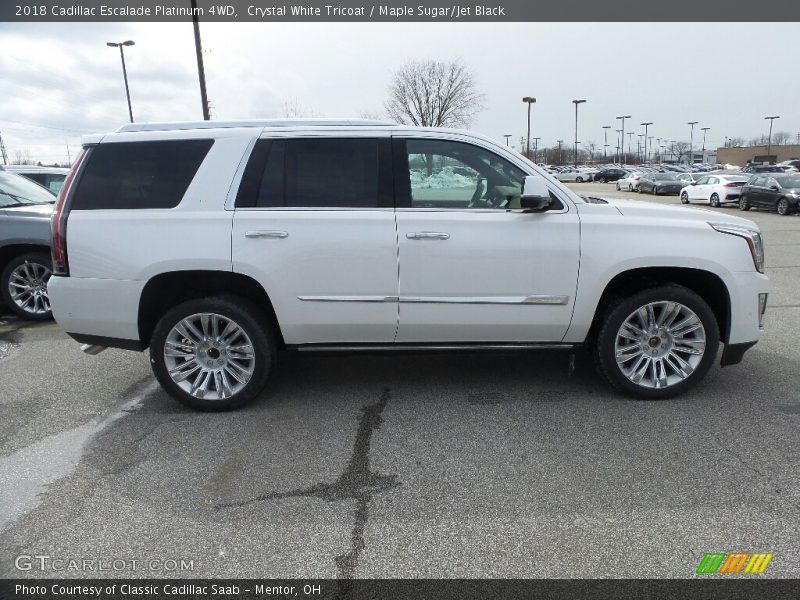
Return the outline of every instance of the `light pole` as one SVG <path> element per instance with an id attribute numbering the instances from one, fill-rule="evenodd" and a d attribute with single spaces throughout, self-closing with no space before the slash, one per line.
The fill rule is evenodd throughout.
<path id="1" fill-rule="evenodd" d="M 604 161 L 607 161 L 607 147 L 609 146 L 607 142 L 607 133 L 611 126 L 601 126 L 604 130 Z"/>
<path id="2" fill-rule="evenodd" d="M 711 127 L 704 127 L 700 129 L 703 131 L 703 141 L 701 153 L 703 162 L 705 163 L 705 152 L 706 136 L 706 132 L 711 129 L 709 128 Z"/>
<path id="3" fill-rule="evenodd" d="M 627 134 L 629 139 L 628 146 L 628 153 L 632 152 L 631 151 L 632 145 L 632 138 L 634 134 L 633 132 L 628 132 Z M 624 144 L 624 138 L 623 140 L 623 146 Z M 624 153 L 624 149 L 623 147 L 623 151 Z"/>
<path id="4" fill-rule="evenodd" d="M 693 165 L 693 130 L 694 126 L 699 122 L 695 121 L 693 122 L 687 122 L 691 126 L 690 133 L 690 138 L 689 159 L 689 166 Z"/>
<path id="5" fill-rule="evenodd" d="M 130 40 L 118 43 L 112 42 L 107 42 L 107 46 L 112 47 L 117 47 L 119 48 L 123 72 L 125 87 L 129 113 L 130 123 L 134 122 L 131 104 L 128 81 L 123 47 L 126 46 L 131 46 L 135 44 L 135 41 Z"/>
<path id="6" fill-rule="evenodd" d="M 575 99 L 571 101 L 575 104 L 575 128 L 574 151 L 574 166 L 578 167 L 577 166 L 578 151 L 578 108 L 579 104 L 587 102 L 585 99 Z"/>
<path id="7" fill-rule="evenodd" d="M 537 158 L 538 150 L 538 141 L 542 138 L 540 137 L 535 137 L 533 138 L 534 142 L 534 158 L 533 162 L 535 163 Z"/>
<path id="8" fill-rule="evenodd" d="M 644 143 L 644 152 L 645 162 L 648 162 L 647 147 L 648 126 L 653 124 L 653 122 L 645 122 L 640 125 L 645 126 Z"/>
<path id="9" fill-rule="evenodd" d="M 621 132 L 622 130 L 622 150 L 623 160 L 626 165 L 626 161 L 624 149 L 624 139 L 625 119 L 627 118 L 631 118 L 631 116 L 629 115 L 622 115 L 624 116 L 619 116 L 615 118 L 622 121 Z"/>
<path id="10" fill-rule="evenodd" d="M 558 160 L 559 158 L 559 164 L 563 164 L 563 157 L 562 148 L 563 140 L 557 140 L 559 151 Z"/>
<path id="11" fill-rule="evenodd" d="M 522 101 L 528 104 L 527 113 L 527 133 L 526 156 L 528 158 L 530 158 L 530 154 L 531 114 L 531 105 L 536 102 L 536 98 L 527 96 L 522 98 Z"/>
<path id="12" fill-rule="evenodd" d="M 637 157 L 641 165 L 644 161 L 643 156 L 643 140 L 644 134 L 637 134 Z"/>
<path id="13" fill-rule="evenodd" d="M 779 116 L 768 116 L 764 118 L 766 119 L 764 120 L 770 120 L 770 125 L 768 143 L 768 156 L 771 155 L 771 135 L 772 131 L 773 123 L 774 120 L 780 118 Z"/>
<path id="14" fill-rule="evenodd" d="M 618 130 L 615 130 L 617 134 L 617 164 L 622 164 L 621 146 L 620 141 L 622 139 L 621 134 L 622 130 L 620 129 L 616 129 Z"/>
<path id="15" fill-rule="evenodd" d="M 511 136 L 512 138 L 512 134 L 504 134 L 504 135 L 506 142 L 507 148 L 509 145 L 509 140 Z"/>

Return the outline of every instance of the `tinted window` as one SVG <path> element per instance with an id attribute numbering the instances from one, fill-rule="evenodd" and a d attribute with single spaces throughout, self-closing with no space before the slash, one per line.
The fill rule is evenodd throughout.
<path id="1" fill-rule="evenodd" d="M 213 143 L 213 140 L 169 140 L 165 141 L 113 143 L 101 144 L 93 148 L 85 168 L 81 175 L 73 201 L 72 209 L 107 209 L 172 208 L 178 205 Z"/>
<path id="2" fill-rule="evenodd" d="M 258 140 L 245 170 L 237 197 L 236 207 L 311 208 L 372 208 L 392 205 L 389 183 L 390 171 L 382 171 L 390 167 L 388 138 L 384 140 L 361 138 L 344 139 L 336 138 L 309 138 L 305 139 Z"/>

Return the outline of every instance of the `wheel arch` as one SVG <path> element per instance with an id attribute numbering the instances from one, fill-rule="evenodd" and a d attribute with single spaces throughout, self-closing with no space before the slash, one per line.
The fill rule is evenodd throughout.
<path id="1" fill-rule="evenodd" d="M 187 270 L 161 273 L 153 277 L 145 284 L 140 297 L 138 315 L 138 330 L 143 349 L 148 346 L 158 320 L 170 309 L 181 302 L 221 294 L 237 295 L 248 299 L 257 306 L 262 307 L 263 311 L 273 328 L 280 348 L 285 346 L 279 323 L 270 298 L 263 286 L 254 279 L 245 275 L 227 271 L 205 270 Z"/>
<path id="2" fill-rule="evenodd" d="M 45 244 L 33 242 L 19 242 L 17 243 L 11 243 L 0 247 L 0 273 L 4 270 L 9 261 L 15 257 L 24 254 L 34 252 L 42 252 L 50 256 L 51 250 L 49 246 Z"/>
<path id="3" fill-rule="evenodd" d="M 716 274 L 706 270 L 683 267 L 642 267 L 624 271 L 614 276 L 606 285 L 597 305 L 587 339 L 594 339 L 602 323 L 604 315 L 616 298 L 628 296 L 643 289 L 671 283 L 683 286 L 693 291 L 703 298 L 711 309 L 718 323 L 720 331 L 720 340 L 727 344 L 729 339 L 731 320 L 731 304 L 729 292 L 723 280 Z"/>

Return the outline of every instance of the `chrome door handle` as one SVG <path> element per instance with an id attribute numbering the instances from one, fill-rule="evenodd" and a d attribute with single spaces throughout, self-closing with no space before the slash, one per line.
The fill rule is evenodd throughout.
<path id="1" fill-rule="evenodd" d="M 289 233 L 285 231 L 273 230 L 251 230 L 245 232 L 245 237 L 250 238 L 271 238 L 282 239 L 288 237 Z"/>
<path id="2" fill-rule="evenodd" d="M 449 239 L 450 235 L 448 233 L 440 232 L 406 232 L 406 238 L 411 240 L 434 239 L 445 240 Z"/>

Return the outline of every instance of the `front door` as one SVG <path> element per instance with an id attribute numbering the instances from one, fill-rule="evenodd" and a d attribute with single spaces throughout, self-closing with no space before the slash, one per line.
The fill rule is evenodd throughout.
<path id="1" fill-rule="evenodd" d="M 269 293 L 286 344 L 359 342 L 368 343 L 393 342 L 397 326 L 397 246 L 392 194 L 390 137 L 386 132 L 365 133 L 354 137 L 326 137 L 323 131 L 304 137 L 275 137 L 259 140 L 254 147 L 239 188 L 232 232 L 233 271 L 249 275 Z"/>
<path id="2" fill-rule="evenodd" d="M 420 136 L 393 139 L 399 249 L 399 319 L 397 342 L 559 342 L 568 330 L 575 298 L 579 258 L 579 219 L 574 206 L 553 196 L 558 209 L 538 214 L 521 212 L 519 201 L 525 173 L 510 161 L 487 149 L 455 137 L 447 139 Z"/>

